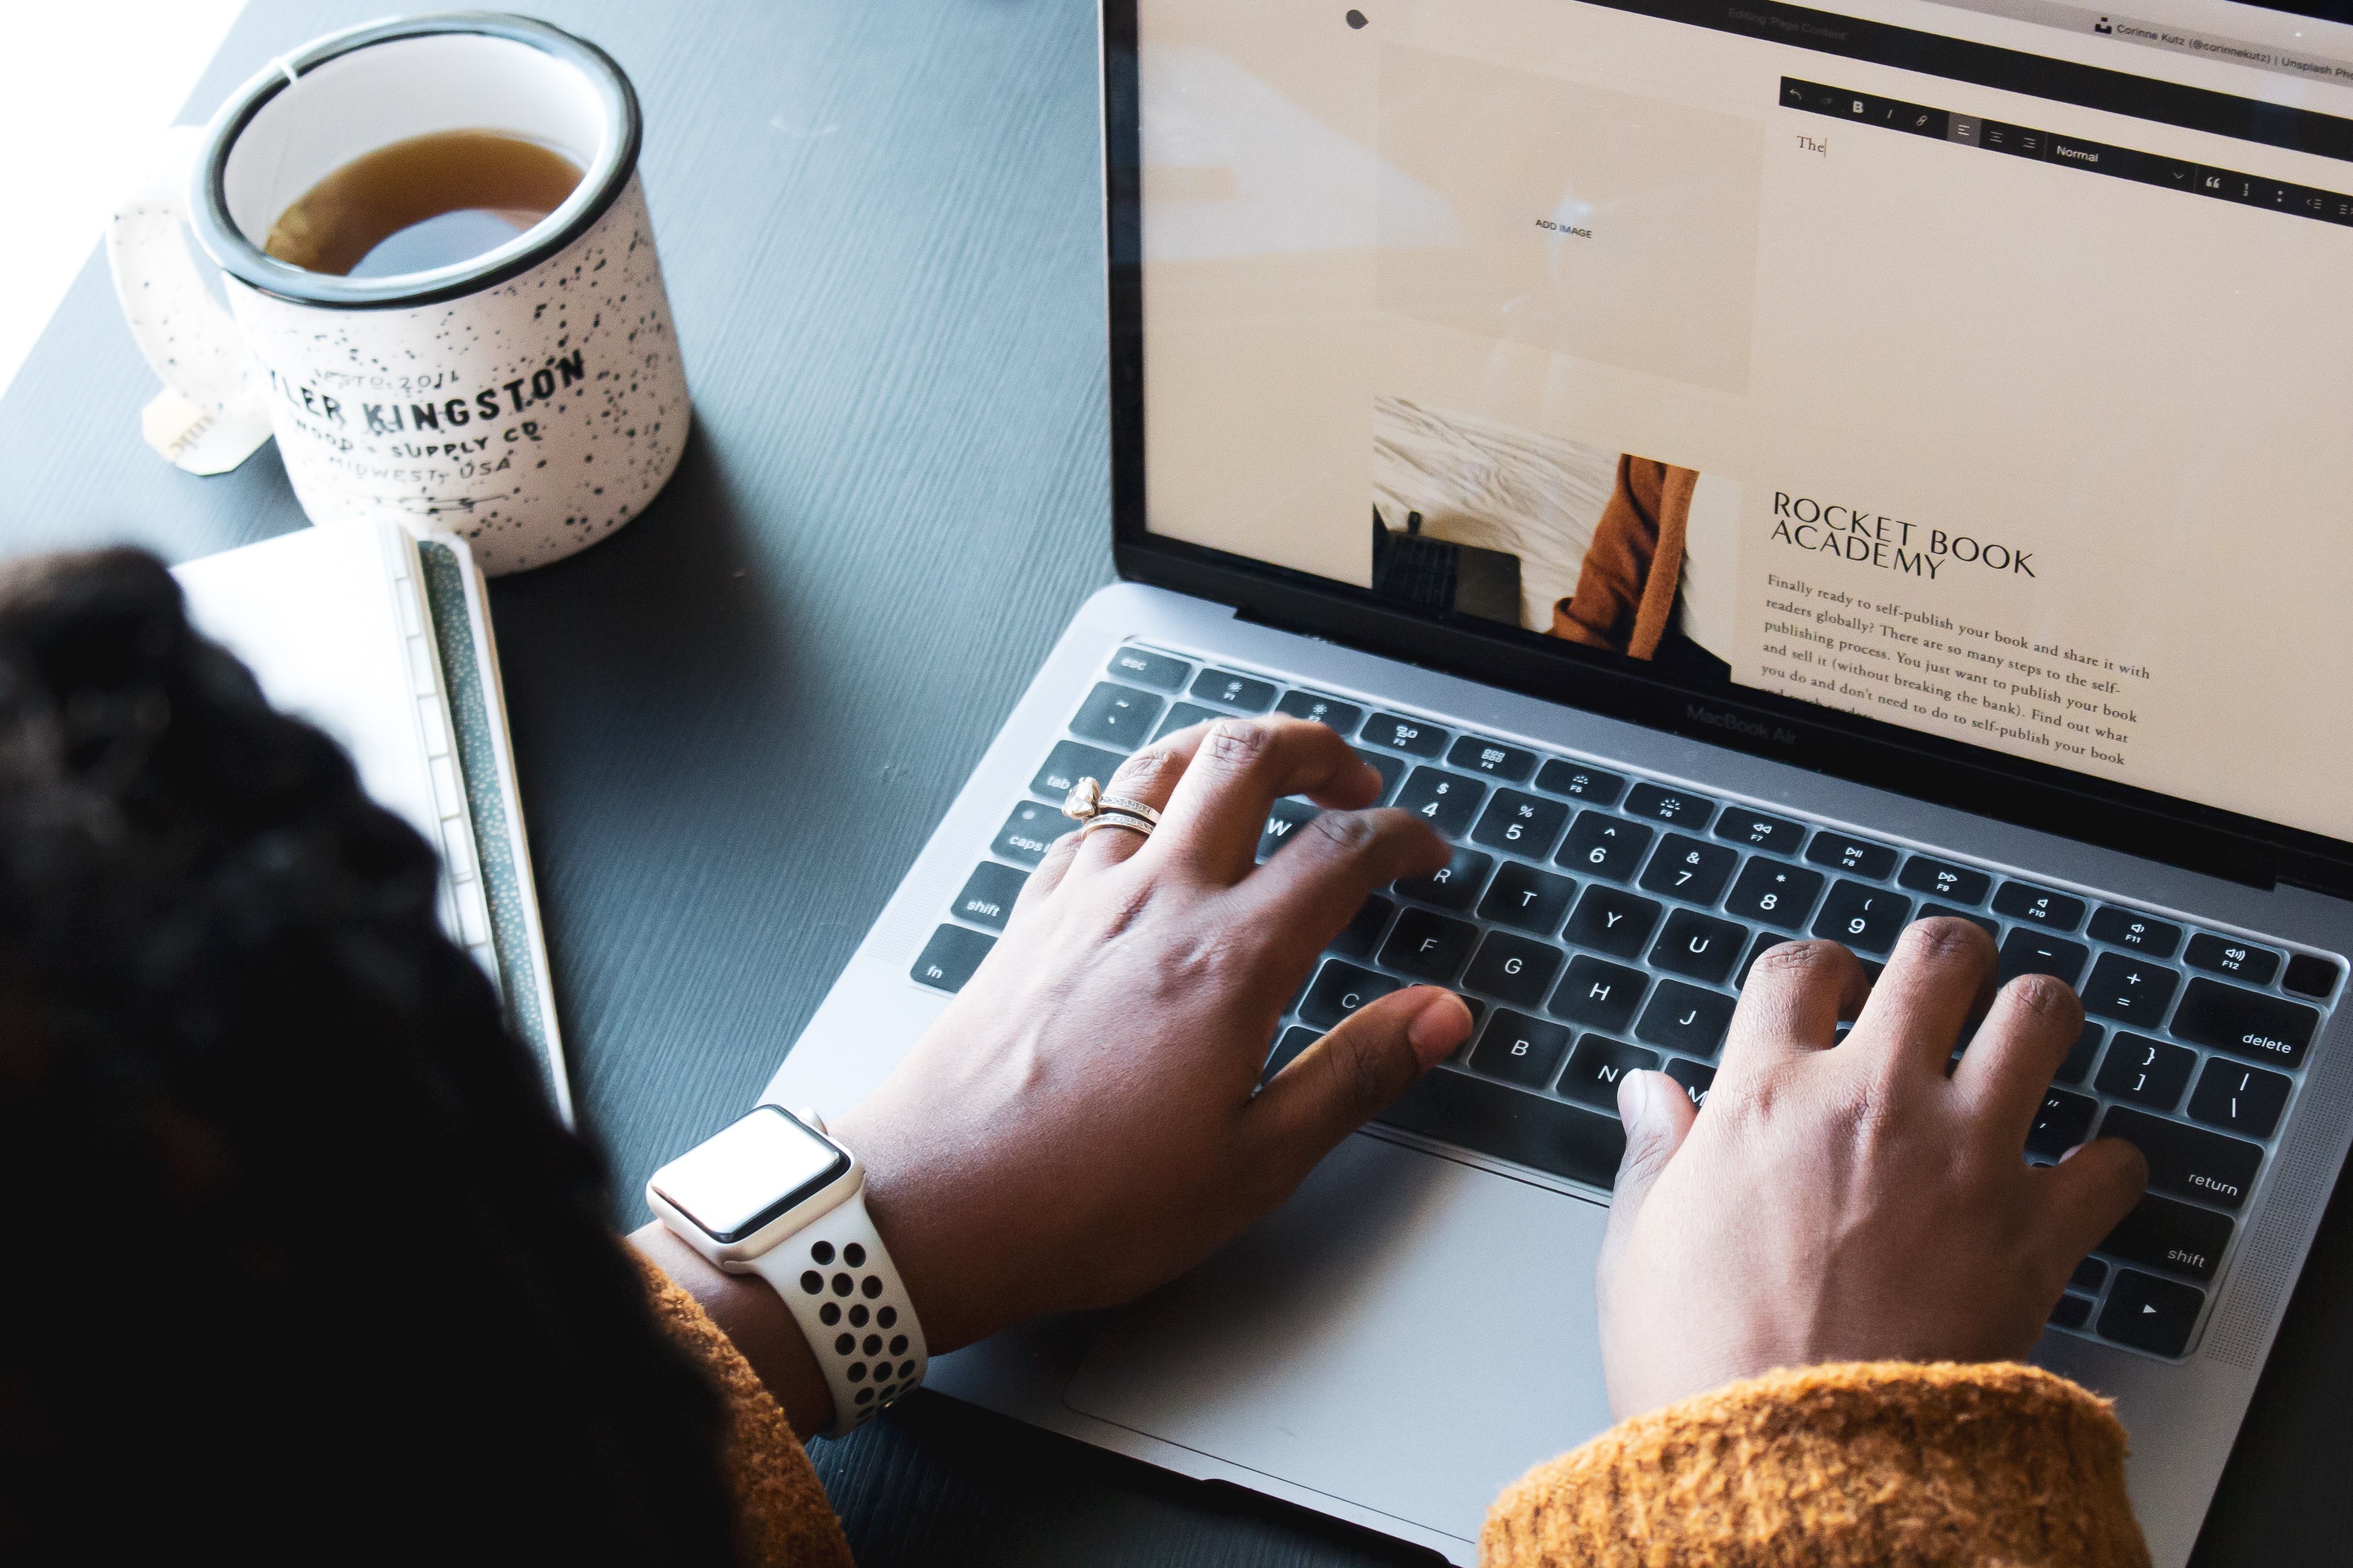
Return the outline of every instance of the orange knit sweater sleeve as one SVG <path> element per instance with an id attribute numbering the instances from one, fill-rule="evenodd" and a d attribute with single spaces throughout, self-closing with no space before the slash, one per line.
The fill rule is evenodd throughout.
<path id="1" fill-rule="evenodd" d="M 670 1338 L 702 1367 L 723 1397 L 728 1419 L 724 1460 L 735 1500 L 741 1560 L 750 1568 L 854 1568 L 849 1547 L 810 1462 L 779 1405 L 737 1349 L 695 1300 L 649 1260 L 639 1258 L 657 1321 Z"/>
<path id="2" fill-rule="evenodd" d="M 2125 1492 L 2126 1435 L 2107 1404 L 2068 1381 L 2024 1365 L 1862 1363 L 1780 1372 L 1735 1384 L 1626 1422 L 1569 1454 L 1540 1466 L 1506 1490 L 1491 1510 L 1482 1542 L 1482 1568 L 2145 1568 L 2150 1560 Z"/>

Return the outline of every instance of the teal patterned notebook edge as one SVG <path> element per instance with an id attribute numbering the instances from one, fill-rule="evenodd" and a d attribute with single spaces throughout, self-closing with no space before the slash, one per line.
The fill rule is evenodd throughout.
<path id="1" fill-rule="evenodd" d="M 472 564 L 453 543 L 427 538 L 417 545 L 490 916 L 508 1026 L 532 1050 L 551 1100 L 568 1124 L 571 1120 L 570 1094 L 554 1018 L 529 867 L 521 861 L 522 839 L 518 815 L 510 805 L 501 743 L 505 720 L 485 681 L 487 628 L 480 626 L 467 590 Z"/>

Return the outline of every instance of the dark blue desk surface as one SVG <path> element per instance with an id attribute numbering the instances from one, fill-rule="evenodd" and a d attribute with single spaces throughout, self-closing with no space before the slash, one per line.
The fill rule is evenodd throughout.
<path id="1" fill-rule="evenodd" d="M 645 1174 L 748 1104 L 828 987 L 1076 605 L 1109 576 L 1094 24 L 1088 0 L 799 0 L 692 7 L 571 0 L 535 10 L 605 46 L 634 77 L 648 111 L 643 168 L 694 397 L 697 429 L 677 479 L 638 522 L 579 558 L 495 584 L 492 597 L 564 1026 L 585 1126 L 609 1153 L 619 1223 L 638 1223 Z M 939 1399 L 925 1398 L 818 1458 L 862 1564 L 1364 1563 L 1423 1561 L 1419 1553 L 1240 1493 L 1191 1483 Z M 154 385 L 117 318 L 101 257 L 93 257 L 0 407 L 0 547 L 11 552 L 129 538 L 180 561 L 301 525 L 273 451 L 210 481 L 179 474 L 139 443 L 136 414 Z M 2339 1205 L 2322 1240 L 2329 1258 L 2302 1289 L 2200 1559 L 2250 1563 L 2332 1559 L 2353 1383 L 2353 1219 Z M 378 0 L 252 0 L 181 118 L 196 121 L 272 54 L 383 11 Z"/>

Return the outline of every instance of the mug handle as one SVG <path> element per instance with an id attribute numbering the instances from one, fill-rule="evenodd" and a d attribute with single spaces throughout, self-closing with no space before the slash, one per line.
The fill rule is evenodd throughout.
<path id="1" fill-rule="evenodd" d="M 232 315 L 213 297 L 188 244 L 185 226 L 191 181 L 206 132 L 204 127 L 173 127 L 163 134 L 149 171 L 117 205 L 109 224 L 106 247 L 116 294 L 133 338 L 164 388 L 142 412 L 142 435 L 160 455 L 189 473 L 210 476 L 235 468 L 272 435 L 263 378 Z"/>

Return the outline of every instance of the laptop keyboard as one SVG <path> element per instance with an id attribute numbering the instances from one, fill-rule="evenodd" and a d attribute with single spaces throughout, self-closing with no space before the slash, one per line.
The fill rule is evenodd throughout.
<path id="1" fill-rule="evenodd" d="M 1137 647 L 1123 647 L 1070 721 L 913 965 L 913 980 L 944 992 L 959 990 L 991 948 L 1030 869 L 1073 824 L 1059 807 L 1080 777 L 1108 781 L 1126 754 L 1160 735 L 1213 718 L 1277 711 L 1331 724 L 1382 774 L 1382 803 L 1413 811 L 1456 847 L 1445 868 L 1370 897 L 1288 1008 L 1265 1067 L 1269 1077 L 1356 1008 L 1410 984 L 1446 984 L 1463 997 L 1477 1021 L 1466 1045 L 1379 1119 L 1388 1128 L 1607 1192 L 1625 1146 L 1615 1096 L 1626 1071 L 1662 1069 L 1704 1108 L 1738 991 L 1761 952 L 1810 936 L 1844 942 L 1875 978 L 1905 925 L 1936 914 L 1975 921 L 1998 942 L 2000 979 L 2048 973 L 2079 989 L 2089 1019 L 2056 1077 L 2026 1142 L 2026 1158 L 2045 1163 L 2094 1135 L 2125 1136 L 2149 1158 L 2150 1192 L 2075 1273 L 2052 1324 L 2167 1358 L 2185 1354 L 2286 1114 L 2343 970 L 2337 959 L 2173 922 L 2129 905 L 1694 793 L 1628 769 L 1538 751 L 1451 725 Z M 1316 808 L 1288 798 L 1271 811 L 1257 852 L 1263 862 Z"/>

